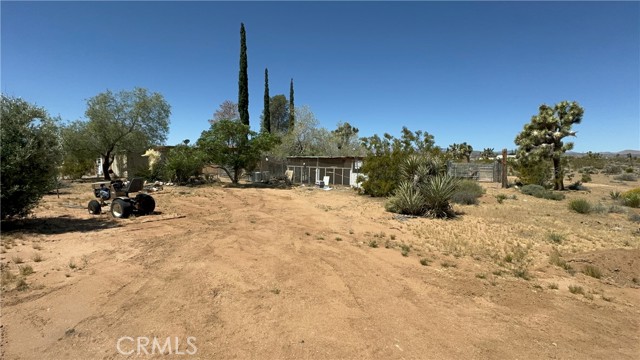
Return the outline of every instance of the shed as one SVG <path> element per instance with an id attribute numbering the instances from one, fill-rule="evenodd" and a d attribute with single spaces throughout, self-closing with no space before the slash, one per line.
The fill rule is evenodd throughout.
<path id="1" fill-rule="evenodd" d="M 346 156 L 292 156 L 287 158 L 287 169 L 293 172 L 292 182 L 306 184 L 315 184 L 317 180 L 322 180 L 325 176 L 329 176 L 329 184 L 333 185 L 356 186 L 356 181 L 357 177 L 360 173 L 363 161 L 363 157 Z"/>

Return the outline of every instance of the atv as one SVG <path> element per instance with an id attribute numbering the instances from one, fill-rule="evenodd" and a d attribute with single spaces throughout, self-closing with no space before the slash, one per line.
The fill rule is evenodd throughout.
<path id="1" fill-rule="evenodd" d="M 118 218 L 127 218 L 132 214 L 141 215 L 152 214 L 155 208 L 155 201 L 152 196 L 144 193 L 139 193 L 132 199 L 128 193 L 139 192 L 144 188 L 144 180 L 141 178 L 134 178 L 126 183 L 120 180 L 99 182 L 91 183 L 95 197 L 101 201 L 91 200 L 88 204 L 87 208 L 89 213 L 95 215 L 100 214 L 102 210 L 102 206 L 107 206 L 106 200 L 111 200 L 110 207 L 110 211 L 113 217 Z"/>

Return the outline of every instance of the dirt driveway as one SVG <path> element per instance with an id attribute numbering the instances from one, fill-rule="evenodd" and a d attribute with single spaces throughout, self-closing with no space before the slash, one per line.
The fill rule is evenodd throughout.
<path id="1" fill-rule="evenodd" d="M 358 195 L 348 189 L 323 190 L 301 186 L 292 189 L 203 187 L 169 187 L 155 194 L 157 214 L 115 221 L 110 215 L 90 216 L 83 208 L 91 196 L 87 184 L 74 184 L 58 198 L 51 194 L 22 227 L 3 231 L 2 271 L 17 274 L 29 264 L 35 273 L 27 275 L 21 291 L 17 279 L 3 279 L 2 312 L 2 354 L 4 359 L 117 359 L 134 358 L 253 359 L 544 359 L 638 359 L 640 355 L 640 237 L 634 231 L 640 227 L 619 213 L 583 215 L 568 213 L 566 201 L 556 202 L 518 195 L 516 199 L 497 203 L 495 193 L 518 194 L 516 189 L 502 190 L 490 183 L 480 205 L 456 207 L 463 215 L 455 220 L 405 219 L 385 212 L 382 201 Z M 571 195 L 599 199 L 609 191 L 605 180 L 590 193 Z M 597 267 L 602 273 L 599 279 L 581 273 L 586 263 Z M 560 254 L 569 271 L 548 262 L 554 251 Z M 562 237 L 558 245 L 548 240 L 551 228 Z"/>

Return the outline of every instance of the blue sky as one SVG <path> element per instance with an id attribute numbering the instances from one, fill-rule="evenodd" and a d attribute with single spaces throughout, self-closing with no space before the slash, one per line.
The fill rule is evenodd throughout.
<path id="1" fill-rule="evenodd" d="M 566 99 L 578 101 L 586 110 L 582 124 L 576 126 L 575 151 L 616 151 L 640 148 L 640 2 L 238 2 L 1 2 L 1 89 L 4 94 L 21 97 L 46 108 L 52 116 L 59 115 L 65 120 L 85 119 L 86 100 L 106 90 L 129 90 L 137 86 L 162 93 L 172 107 L 171 126 L 167 144 L 175 144 L 187 138 L 195 141 L 209 125 L 207 121 L 225 99 L 237 101 L 240 22 L 244 22 L 247 34 L 251 128 L 258 129 L 263 105 L 264 69 L 269 68 L 270 95 L 289 94 L 289 79 L 294 78 L 296 106 L 308 105 L 325 128 L 334 129 L 337 123 L 344 120 L 359 128 L 361 137 L 388 132 L 397 136 L 402 126 L 431 133 L 440 147 L 465 141 L 479 151 L 486 147 L 514 149 L 514 139 L 542 103 L 553 104 Z"/>

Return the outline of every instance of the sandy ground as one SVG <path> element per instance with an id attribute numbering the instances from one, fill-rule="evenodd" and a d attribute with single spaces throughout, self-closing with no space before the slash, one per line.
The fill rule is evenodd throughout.
<path id="1" fill-rule="evenodd" d="M 382 200 L 358 195 L 348 188 L 325 191 L 311 187 L 284 189 L 222 186 L 168 187 L 153 195 L 158 205 L 153 215 L 116 220 L 106 213 L 92 217 L 84 209 L 91 196 L 89 184 L 74 184 L 58 197 L 47 195 L 31 220 L 2 229 L 2 271 L 17 276 L 12 280 L 3 276 L 1 332 L 3 359 L 103 359 L 148 358 L 236 359 L 548 359 L 639 359 L 640 351 L 640 223 L 628 220 L 631 211 L 583 215 L 568 211 L 568 200 L 581 197 L 610 207 L 609 191 L 639 187 L 640 183 L 617 183 L 604 176 L 595 176 L 589 192 L 572 192 L 561 202 L 538 199 L 489 183 L 479 205 L 455 207 L 462 215 L 455 220 L 407 219 L 385 212 Z M 27 289 L 17 290 L 20 268 L 29 265 L 36 272 L 24 276 Z M 601 272 L 600 280 L 581 273 L 588 264 Z M 571 271 L 549 263 L 550 255 L 555 253 Z M 516 195 L 516 199 L 496 200 L 496 194 Z M 583 294 L 570 292 L 569 286 L 580 286 Z M 163 348 L 153 346 L 154 337 Z"/>

